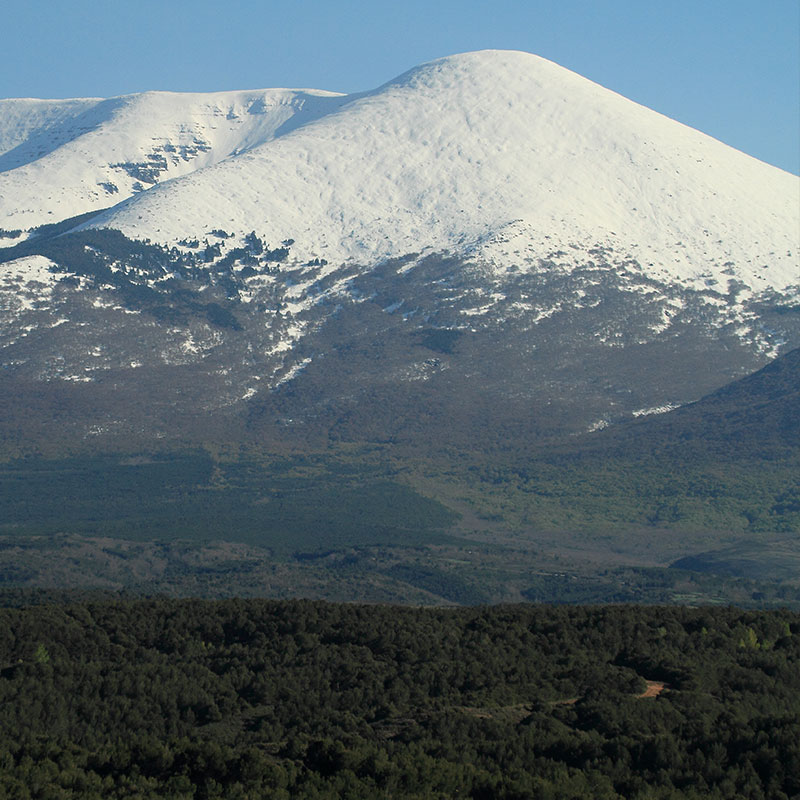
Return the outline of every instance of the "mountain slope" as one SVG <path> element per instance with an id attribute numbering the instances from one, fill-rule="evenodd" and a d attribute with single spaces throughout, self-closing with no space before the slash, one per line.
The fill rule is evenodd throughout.
<path id="1" fill-rule="evenodd" d="M 756 372 L 722 387 L 696 402 L 666 413 L 629 422 L 584 438 L 581 443 L 583 453 L 600 452 L 633 458 L 645 455 L 678 460 L 686 462 L 708 459 L 726 462 L 743 461 L 754 458 L 780 458 L 800 455 L 800 348 L 796 348 L 771 362 Z"/>

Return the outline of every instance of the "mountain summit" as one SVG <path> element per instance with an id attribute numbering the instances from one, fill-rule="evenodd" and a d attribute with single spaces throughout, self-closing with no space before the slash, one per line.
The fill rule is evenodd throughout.
<path id="1" fill-rule="evenodd" d="M 584 430 L 691 401 L 800 343 L 799 180 L 543 59 L 521 52 L 484 51 L 448 57 L 415 68 L 373 91 L 354 95 L 282 89 L 197 95 L 153 93 L 101 100 L 5 101 L 0 106 L 0 211 L 2 230 L 3 374 L 8 379 L 94 386 L 104 432 L 133 425 L 100 386 L 157 387 L 174 426 L 174 408 L 190 398 L 209 412 L 232 414 L 252 432 L 268 425 L 317 427 L 346 437 L 369 429 L 390 436 L 441 424 L 492 428 L 495 415 L 539 436 Z"/>
<path id="2" fill-rule="evenodd" d="M 23 228 L 31 221 L 50 222 L 110 204 L 122 193 L 134 195 L 90 223 L 168 244 L 217 228 L 241 237 L 254 229 L 273 242 L 294 239 L 297 258 L 366 264 L 411 253 L 453 251 L 491 263 L 498 269 L 534 267 L 545 251 L 568 247 L 582 254 L 600 245 L 637 260 L 649 273 L 698 285 L 711 280 L 724 283 L 729 274 L 756 290 L 798 284 L 797 179 L 628 100 L 544 59 L 522 52 L 484 51 L 449 57 L 417 67 L 372 92 L 351 96 L 283 90 L 197 95 L 151 93 L 103 101 L 71 101 L 42 105 L 43 129 L 4 157 L 9 166 L 0 185 L 2 227 Z M 11 115 L 32 125 L 34 110 Z M 53 123 L 56 109 L 61 117 L 70 109 L 69 122 Z"/>

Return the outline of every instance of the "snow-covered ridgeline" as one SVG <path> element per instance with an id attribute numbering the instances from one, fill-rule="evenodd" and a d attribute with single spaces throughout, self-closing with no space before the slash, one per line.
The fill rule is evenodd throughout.
<path id="1" fill-rule="evenodd" d="M 203 168 L 269 140 L 279 132 L 302 122 L 324 113 L 342 101 L 340 94 L 311 90 L 270 89 L 266 90 L 193 94 L 150 92 L 107 99 L 52 100 L 0 99 L 0 227 L 9 230 L 24 229 L 111 206 L 137 192 L 145 191 L 156 183 Z"/>

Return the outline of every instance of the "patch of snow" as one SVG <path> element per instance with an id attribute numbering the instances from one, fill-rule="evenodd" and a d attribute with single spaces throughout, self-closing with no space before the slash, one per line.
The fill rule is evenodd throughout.
<path id="1" fill-rule="evenodd" d="M 0 265 L 0 308 L 19 311 L 44 310 L 52 297 L 54 286 L 67 274 L 48 258 L 40 255 L 33 255 L 20 258 Z"/>
<path id="2" fill-rule="evenodd" d="M 601 419 L 594 422 L 587 427 L 587 432 L 594 432 L 605 429 L 609 426 L 609 422 L 605 419 Z"/>
<path id="3" fill-rule="evenodd" d="M 493 307 L 493 304 L 487 304 L 487 305 L 476 308 L 460 309 L 459 313 L 463 315 L 470 316 L 478 316 L 487 314 Z"/>
<path id="4" fill-rule="evenodd" d="M 271 347 L 266 350 L 265 355 L 270 356 L 289 351 L 293 348 L 295 343 L 302 337 L 307 327 L 306 323 L 300 321 L 296 321 L 287 326 L 283 331 L 280 340 Z M 272 327 L 269 322 L 266 327 Z"/>
<path id="5" fill-rule="evenodd" d="M 401 375 L 401 379 L 408 381 L 428 381 L 434 374 L 450 368 L 449 363 L 438 358 L 431 358 L 420 362 L 413 363 L 402 371 Z"/>
<path id="6" fill-rule="evenodd" d="M 667 413 L 679 407 L 679 404 L 663 404 L 665 405 L 635 410 L 631 413 L 635 417 L 649 416 L 650 415 Z"/>
<path id="7" fill-rule="evenodd" d="M 558 303 L 550 308 L 546 308 L 541 310 L 529 317 L 527 321 L 532 324 L 536 324 L 552 316 L 556 313 L 562 310 L 562 303 Z"/>
<path id="8" fill-rule="evenodd" d="M 202 352 L 203 348 L 199 346 L 193 337 L 190 334 L 180 345 L 180 349 L 185 353 L 197 354 Z"/>
<path id="9" fill-rule="evenodd" d="M 274 389 L 294 379 L 299 373 L 303 371 L 312 360 L 309 356 L 298 363 L 290 367 L 282 377 L 273 384 L 273 389 Z"/>

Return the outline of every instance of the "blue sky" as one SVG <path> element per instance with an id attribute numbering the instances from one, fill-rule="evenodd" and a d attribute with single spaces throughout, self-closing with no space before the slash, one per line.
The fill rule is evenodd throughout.
<path id="1" fill-rule="evenodd" d="M 556 0 L 550 1 L 404 0 L 395 3 L 336 0 L 230 0 L 226 4 L 204 0 L 30 0 L 5 6 L 2 18 L 4 33 L 0 54 L 0 97 L 42 97 L 109 96 L 151 89 L 201 91 L 288 86 L 352 92 L 374 88 L 416 64 L 453 53 L 486 48 L 508 48 L 537 53 L 660 112 L 703 131 L 761 159 L 796 173 L 800 172 L 800 4 L 795 0 L 740 0 L 651 3 L 640 0 Z"/>

